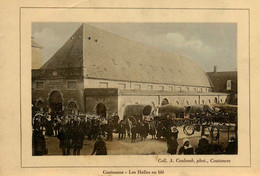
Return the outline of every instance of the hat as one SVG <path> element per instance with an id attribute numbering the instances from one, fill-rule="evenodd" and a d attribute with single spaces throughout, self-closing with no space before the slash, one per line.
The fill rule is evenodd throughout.
<path id="1" fill-rule="evenodd" d="M 228 142 L 234 142 L 235 141 L 235 137 L 234 136 L 230 137 L 230 138 Z"/>
<path id="2" fill-rule="evenodd" d="M 183 140 L 183 144 L 184 149 L 192 148 L 192 146 L 189 139 L 185 138 Z M 188 143 L 189 141 L 188 146 L 184 145 L 187 141 Z"/>
<path id="3" fill-rule="evenodd" d="M 190 142 L 190 140 L 186 138 L 183 139 L 183 144 L 187 143 L 185 142 Z"/>
<path id="4" fill-rule="evenodd" d="M 207 139 L 207 138 L 204 134 L 201 138 L 203 139 Z"/>
<path id="5" fill-rule="evenodd" d="M 51 115 L 48 115 L 47 118 L 48 121 L 52 120 L 51 119 Z"/>
<path id="6" fill-rule="evenodd" d="M 98 140 L 102 140 L 101 136 L 99 134 L 97 137 Z"/>
<path id="7" fill-rule="evenodd" d="M 171 128 L 171 132 L 176 132 L 174 133 L 178 132 L 178 130 L 176 126 L 172 126 Z"/>

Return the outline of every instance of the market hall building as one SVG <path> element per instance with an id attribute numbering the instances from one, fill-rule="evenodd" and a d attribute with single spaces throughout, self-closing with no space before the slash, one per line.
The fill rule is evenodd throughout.
<path id="1" fill-rule="evenodd" d="M 217 103 L 226 101 L 227 93 L 222 93 L 212 92 L 212 85 L 207 75 L 196 62 L 188 58 L 175 53 L 165 51 L 127 39 L 84 23 L 79 28 L 55 54 L 39 69 L 32 70 L 32 102 L 33 106 L 52 111 L 69 113 L 88 112 L 95 113 L 106 116 L 110 113 L 118 112 L 121 116 L 127 104 L 148 104 L 154 107 L 164 104 L 172 104 L 187 105 Z"/>

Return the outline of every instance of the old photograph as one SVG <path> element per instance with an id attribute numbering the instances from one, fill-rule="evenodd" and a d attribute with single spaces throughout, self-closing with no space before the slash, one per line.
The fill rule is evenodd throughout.
<path id="1" fill-rule="evenodd" d="M 238 99 L 237 58 L 237 23 L 132 23 L 56 22 L 32 22 L 31 27 L 31 119 L 32 143 L 32 156 L 53 155 L 238 155 Z"/>

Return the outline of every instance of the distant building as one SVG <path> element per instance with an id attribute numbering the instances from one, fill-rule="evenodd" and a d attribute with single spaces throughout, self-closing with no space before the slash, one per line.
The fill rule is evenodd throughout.
<path id="1" fill-rule="evenodd" d="M 42 65 L 42 47 L 38 44 L 32 39 L 31 41 L 32 55 L 32 69 L 39 69 Z"/>
<path id="2" fill-rule="evenodd" d="M 155 107 L 156 106 L 169 103 L 174 104 L 187 105 L 212 103 L 221 101 L 225 102 L 227 94 L 223 93 L 212 92 L 212 86 L 206 74 L 197 63 L 190 59 L 183 56 L 158 49 L 147 45 L 141 44 L 83 23 L 79 28 L 67 41 L 40 69 L 32 70 L 32 102 L 35 107 L 40 106 L 48 108 L 52 111 L 64 111 L 70 113 L 79 112 L 92 112 L 106 116 L 109 113 L 117 112 L 121 115 L 126 105 L 138 103 L 143 104 L 148 104 Z"/>
<path id="3" fill-rule="evenodd" d="M 229 95 L 227 101 L 228 103 L 233 104 L 237 104 L 237 71 L 221 72 L 217 72 L 215 67 L 214 72 L 209 72 L 207 73 L 211 81 L 213 86 L 212 88 L 213 92 L 219 92 L 226 93 Z"/>

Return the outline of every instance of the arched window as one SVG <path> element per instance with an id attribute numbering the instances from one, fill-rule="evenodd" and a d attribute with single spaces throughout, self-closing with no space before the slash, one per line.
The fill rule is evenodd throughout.
<path id="1" fill-rule="evenodd" d="M 52 112 L 59 113 L 63 112 L 62 111 L 62 104 L 63 102 L 61 94 L 59 91 L 53 91 L 49 96 L 49 106 Z"/>
<path id="2" fill-rule="evenodd" d="M 187 99 L 186 104 L 189 105 L 189 101 Z"/>
<path id="3" fill-rule="evenodd" d="M 202 100 L 202 104 L 204 104 L 204 100 Z"/>
<path id="4" fill-rule="evenodd" d="M 197 101 L 196 100 L 194 101 L 197 106 Z"/>
<path id="5" fill-rule="evenodd" d="M 211 103 L 211 100 L 209 98 L 208 102 Z"/>
<path id="6" fill-rule="evenodd" d="M 214 99 L 214 103 L 217 103 L 218 101 L 216 96 Z"/>
<path id="7" fill-rule="evenodd" d="M 170 104 L 169 103 L 168 99 L 164 98 L 161 103 L 162 107 L 164 105 Z"/>
<path id="8" fill-rule="evenodd" d="M 77 108 L 77 106 L 75 102 L 70 102 L 67 107 L 69 115 L 70 114 L 76 114 Z"/>
<path id="9" fill-rule="evenodd" d="M 102 117 L 106 117 L 106 107 L 103 103 L 99 103 L 96 107 L 96 114 Z"/>

